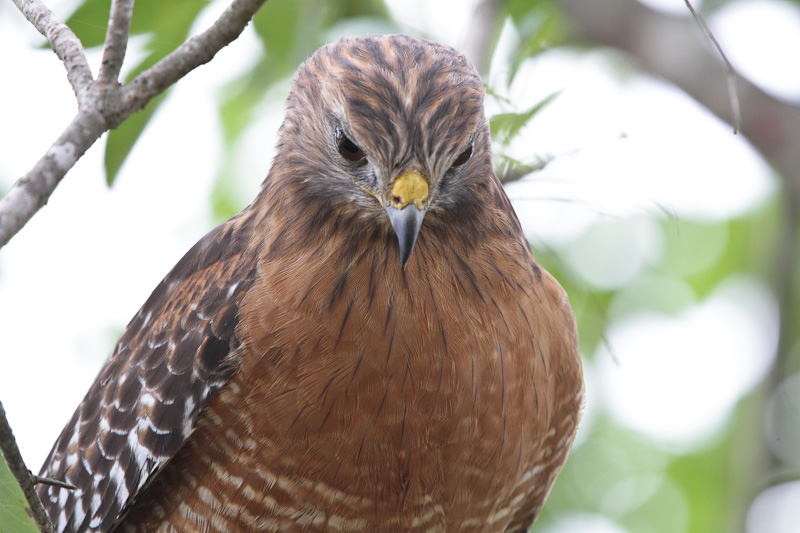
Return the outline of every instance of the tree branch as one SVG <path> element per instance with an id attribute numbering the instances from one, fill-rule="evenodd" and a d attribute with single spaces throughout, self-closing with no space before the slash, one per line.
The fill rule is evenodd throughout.
<path id="1" fill-rule="evenodd" d="M 142 73 L 123 88 L 123 106 L 133 112 L 142 109 L 147 102 L 195 68 L 211 60 L 218 51 L 238 37 L 258 10 L 267 0 L 234 0 L 211 27 L 202 33 L 192 37 L 155 65 Z"/>
<path id="2" fill-rule="evenodd" d="M 238 37 L 258 10 L 267 0 L 234 0 L 215 23 L 206 31 L 188 40 L 155 65 L 121 88 L 115 83 L 94 82 L 90 79 L 88 86 L 80 89 L 78 114 L 47 152 L 25 176 L 18 180 L 5 197 L 0 200 L 0 249 L 4 246 L 46 202 L 68 170 L 104 132 L 115 127 L 193 69 L 211 60 L 218 51 Z M 49 39 L 51 35 L 60 40 L 59 48 L 68 58 L 81 57 L 85 65 L 85 57 L 79 41 L 67 27 L 55 19 L 51 12 L 38 0 L 14 0 L 29 20 Z M 112 11 L 108 37 L 114 41 L 107 46 L 109 63 L 103 74 L 111 79 L 118 75 L 124 51 L 120 55 L 119 48 L 125 46 L 130 18 L 127 11 L 133 4 L 133 0 L 116 0 Z M 68 54 L 63 52 L 66 32 L 75 40 L 69 40 Z M 55 33 L 51 28 L 54 24 L 67 29 Z M 71 63 L 62 57 L 70 74 Z"/>
<path id="3" fill-rule="evenodd" d="M 65 65 L 68 79 L 80 103 L 83 93 L 89 88 L 93 81 L 93 77 L 86 58 L 82 44 L 72 30 L 62 22 L 39 0 L 13 0 L 16 5 L 26 18 L 49 42 L 53 50 Z"/>
<path id="4" fill-rule="evenodd" d="M 4 246 L 47 201 L 65 174 L 100 136 L 108 129 L 106 121 L 101 114 L 81 109 L 73 120 L 47 152 L 24 177 L 20 178 L 3 198 L 0 198 L 0 247 Z"/>
<path id="5" fill-rule="evenodd" d="M 9 467 L 23 491 L 34 519 L 41 532 L 52 532 L 53 528 L 35 490 L 34 479 L 21 456 L 1 402 L 0 403 L 0 448 Z"/>
<path id="6" fill-rule="evenodd" d="M 134 0 L 113 0 L 111 8 L 105 43 L 100 71 L 97 79 L 104 83 L 117 83 L 126 52 L 134 4 Z"/>

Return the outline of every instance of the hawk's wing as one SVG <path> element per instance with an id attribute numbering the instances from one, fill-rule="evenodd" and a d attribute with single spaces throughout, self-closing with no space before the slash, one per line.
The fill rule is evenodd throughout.
<path id="1" fill-rule="evenodd" d="M 41 475 L 66 481 L 78 487 L 75 491 L 49 486 L 39 486 L 38 493 L 58 531 L 109 530 L 117 518 L 141 491 L 159 468 L 174 455 L 193 430 L 201 410 L 234 370 L 230 355 L 239 347 L 240 341 L 235 334 L 240 302 L 252 284 L 255 274 L 255 257 L 247 250 L 249 234 L 247 220 L 243 213 L 211 231 L 185 255 L 158 286 L 127 327 L 91 388 L 57 440 L 42 468 Z"/>

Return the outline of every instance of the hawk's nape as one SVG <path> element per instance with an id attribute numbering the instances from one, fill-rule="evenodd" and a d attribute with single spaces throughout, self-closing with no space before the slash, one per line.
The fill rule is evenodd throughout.
<path id="1" fill-rule="evenodd" d="M 171 271 L 132 320 L 87 395 L 53 447 L 41 473 L 77 485 L 77 491 L 41 486 L 38 491 L 58 531 L 343 531 L 524 531 L 533 523 L 568 453 L 579 418 L 584 393 L 575 324 L 564 290 L 535 261 L 510 204 L 493 170 L 481 79 L 463 55 L 447 46 L 399 35 L 346 38 L 319 49 L 298 71 L 289 97 L 276 158 L 257 198 L 243 211 L 208 234 Z"/>

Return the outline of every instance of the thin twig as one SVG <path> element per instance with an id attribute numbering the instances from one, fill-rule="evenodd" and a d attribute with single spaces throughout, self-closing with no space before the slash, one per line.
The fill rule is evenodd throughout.
<path id="1" fill-rule="evenodd" d="M 31 475 L 35 484 L 49 485 L 72 490 L 76 490 L 77 487 L 69 483 L 63 481 L 45 477 L 42 477 L 31 473 Z"/>
<path id="2" fill-rule="evenodd" d="M 142 109 L 147 102 L 195 68 L 211 60 L 218 51 L 238 37 L 255 14 L 267 0 L 234 0 L 225 10 L 216 22 L 204 32 L 190 38 L 176 49 L 152 67 L 143 72 L 123 88 L 123 104 L 131 113 Z"/>
<path id="3" fill-rule="evenodd" d="M 53 527 L 37 495 L 32 476 L 26 466 L 18 448 L 1 401 L 0 404 L 0 448 L 9 467 L 23 491 L 34 519 L 41 532 L 53 532 Z"/>
<path id="4" fill-rule="evenodd" d="M 91 86 L 93 79 L 81 42 L 68 26 L 62 22 L 39 0 L 13 0 L 18 8 L 26 18 L 49 42 L 53 50 L 65 65 L 68 79 L 80 103 L 83 94 Z"/>
<path id="5" fill-rule="evenodd" d="M 735 135 L 741 129 L 741 111 L 736 81 L 736 72 L 703 17 L 693 6 L 690 0 L 684 0 L 689 10 L 703 32 L 713 45 L 722 60 L 724 68 L 731 109 L 733 115 L 732 120 Z"/>
<path id="6" fill-rule="evenodd" d="M 134 0 L 112 0 L 109 21 L 98 80 L 104 83 L 118 83 L 120 73 L 127 47 L 134 4 Z"/>

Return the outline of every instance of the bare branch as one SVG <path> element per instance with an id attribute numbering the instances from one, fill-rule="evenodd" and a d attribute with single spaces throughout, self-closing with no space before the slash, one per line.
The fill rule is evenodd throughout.
<path id="1" fill-rule="evenodd" d="M 202 33 L 192 37 L 155 65 L 138 76 L 123 88 L 123 106 L 132 112 L 142 109 L 147 102 L 195 68 L 211 60 L 218 51 L 238 37 L 258 10 L 267 0 L 234 0 L 212 26 Z"/>
<path id="2" fill-rule="evenodd" d="M 35 490 L 33 476 L 27 468 L 20 453 L 1 402 L 0 403 L 0 447 L 8 465 L 23 491 L 34 519 L 41 532 L 52 532 L 53 528 Z"/>
<path id="3" fill-rule="evenodd" d="M 0 199 L 0 247 L 4 246 L 47 201 L 65 174 L 85 152 L 108 128 L 104 117 L 96 112 L 81 110 L 46 153 L 25 176 L 19 179 L 10 190 L 7 195 Z"/>
<path id="4" fill-rule="evenodd" d="M 67 77 L 80 103 L 83 94 L 90 86 L 93 81 L 93 77 L 84 53 L 82 44 L 72 30 L 62 22 L 39 0 L 13 0 L 21 12 L 48 41 L 54 51 L 64 64 L 67 71 Z"/>
<path id="5" fill-rule="evenodd" d="M 98 78 L 102 83 L 114 83 L 118 82 L 120 72 L 126 52 L 134 4 L 134 0 L 113 0 L 112 2 L 101 66 Z"/>
<path id="6" fill-rule="evenodd" d="M 158 63 L 121 88 L 115 83 L 90 83 L 79 97 L 80 111 L 67 128 L 29 173 L 16 182 L 7 195 L 0 200 L 0 249 L 8 242 L 47 201 L 65 174 L 86 151 L 104 132 L 114 128 L 133 113 L 140 110 L 152 99 L 193 69 L 211 60 L 218 51 L 238 37 L 258 10 L 267 0 L 234 0 L 215 23 L 206 31 L 188 40 Z M 27 18 L 37 25 L 41 17 L 55 18 L 38 0 L 13 0 L 30 11 L 32 6 L 39 10 Z M 126 4 L 132 5 L 132 0 L 122 0 L 114 4 L 123 12 Z M 109 58 L 121 62 L 122 58 L 109 51 Z M 115 72 L 110 65 L 106 70 L 108 76 L 114 76 Z M 121 44 L 123 37 L 115 31 L 115 37 Z M 125 25 L 123 14 L 116 25 Z M 80 47 L 76 37 L 74 42 Z M 82 58 L 82 47 L 79 52 Z"/>

